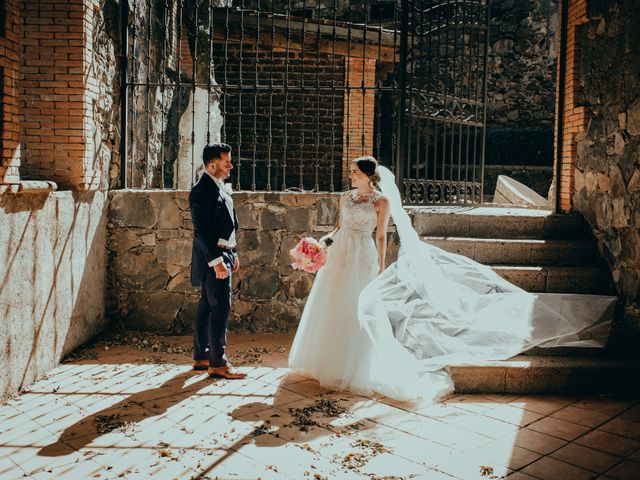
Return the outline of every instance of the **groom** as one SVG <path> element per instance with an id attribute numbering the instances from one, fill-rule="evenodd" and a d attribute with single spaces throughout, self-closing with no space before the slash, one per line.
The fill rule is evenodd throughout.
<path id="1" fill-rule="evenodd" d="M 231 161 L 231 147 L 223 143 L 206 146 L 203 151 L 204 173 L 189 195 L 189 202 L 194 232 L 192 255 L 191 281 L 194 286 L 202 286 L 194 326 L 194 356 L 193 369 L 198 370 L 208 369 L 209 376 L 231 379 L 243 379 L 246 375 L 232 370 L 225 357 L 226 333 L 231 310 L 231 273 L 237 271 L 239 267 L 235 241 L 238 223 L 230 192 L 225 186 L 224 182 L 233 167 Z"/>

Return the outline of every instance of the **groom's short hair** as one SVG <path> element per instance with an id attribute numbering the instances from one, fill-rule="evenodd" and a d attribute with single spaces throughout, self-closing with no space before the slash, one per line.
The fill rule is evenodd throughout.
<path id="1" fill-rule="evenodd" d="M 231 152 L 231 146 L 225 143 L 216 143 L 209 145 L 205 146 L 203 150 L 203 163 L 205 167 L 212 161 L 215 160 L 220 159 L 222 153 L 227 152 Z"/>

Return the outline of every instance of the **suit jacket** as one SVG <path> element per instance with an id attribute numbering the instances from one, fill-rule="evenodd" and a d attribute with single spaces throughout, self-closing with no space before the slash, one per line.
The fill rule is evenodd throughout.
<path id="1" fill-rule="evenodd" d="M 224 263 L 231 269 L 234 263 L 235 249 L 231 252 L 217 246 L 218 238 L 228 240 L 233 232 L 238 230 L 238 223 L 235 208 L 231 215 L 218 186 L 208 174 L 204 173 L 200 179 L 192 189 L 189 196 L 189 202 L 194 234 L 192 252 L 191 275 L 191 281 L 194 286 L 201 285 L 205 273 L 210 269 L 209 262 L 219 257 L 223 257 Z"/>

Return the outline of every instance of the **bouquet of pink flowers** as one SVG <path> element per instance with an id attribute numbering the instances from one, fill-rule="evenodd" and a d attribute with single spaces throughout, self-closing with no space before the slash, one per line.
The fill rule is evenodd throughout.
<path id="1" fill-rule="evenodd" d="M 324 237 L 319 241 L 311 237 L 303 237 L 294 249 L 290 250 L 290 254 L 295 259 L 291 266 L 295 269 L 303 270 L 310 273 L 314 273 L 322 267 L 326 263 L 327 257 L 327 248 L 332 242 L 331 237 Z"/>

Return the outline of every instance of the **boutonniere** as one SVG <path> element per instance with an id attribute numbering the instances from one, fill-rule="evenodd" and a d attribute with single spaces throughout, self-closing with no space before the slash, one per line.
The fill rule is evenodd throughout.
<path id="1" fill-rule="evenodd" d="M 231 183 L 223 183 L 222 189 L 229 195 L 231 195 L 233 191 Z"/>

